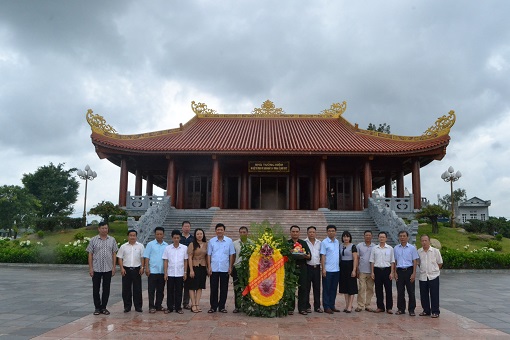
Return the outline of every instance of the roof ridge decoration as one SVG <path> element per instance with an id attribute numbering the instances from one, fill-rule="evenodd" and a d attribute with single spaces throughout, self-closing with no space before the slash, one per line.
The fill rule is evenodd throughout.
<path id="1" fill-rule="evenodd" d="M 252 112 L 253 115 L 273 116 L 277 115 L 281 115 L 285 114 L 285 113 L 282 108 L 276 108 L 274 103 L 269 100 L 265 100 L 262 104 L 260 108 L 254 108 Z"/>
<path id="2" fill-rule="evenodd" d="M 434 139 L 449 134 L 451 128 L 454 124 L 456 120 L 456 116 L 454 110 L 450 110 L 448 115 L 444 115 L 436 120 L 435 124 L 428 129 L 420 136 L 403 136 L 362 129 L 357 128 L 357 132 L 361 134 L 374 136 L 387 139 L 403 141 L 420 141 Z"/>
<path id="3" fill-rule="evenodd" d="M 346 101 L 341 102 L 343 103 L 333 103 L 329 109 L 326 109 L 320 112 L 322 117 L 331 118 L 338 118 L 346 111 L 347 105 Z"/>
<path id="4" fill-rule="evenodd" d="M 105 118 L 98 114 L 93 114 L 93 110 L 92 109 L 88 109 L 86 116 L 87 121 L 91 127 L 94 133 L 95 132 L 102 134 L 108 133 L 112 134 L 116 134 L 117 132 L 111 125 L 107 124 Z"/>
<path id="5" fill-rule="evenodd" d="M 211 109 L 209 109 L 205 103 L 197 103 L 194 101 L 191 102 L 191 107 L 196 116 L 201 117 L 206 117 L 217 116 L 218 114 L 215 110 Z"/>

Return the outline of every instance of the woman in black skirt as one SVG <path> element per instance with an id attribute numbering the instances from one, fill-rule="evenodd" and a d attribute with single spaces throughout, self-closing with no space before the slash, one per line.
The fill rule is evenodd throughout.
<path id="1" fill-rule="evenodd" d="M 188 247 L 189 280 L 191 280 L 189 284 L 190 289 L 189 293 L 192 305 L 191 310 L 192 312 L 197 313 L 202 311 L 199 307 L 199 305 L 202 293 L 202 289 L 205 289 L 205 285 L 207 274 L 207 245 L 205 233 L 202 228 L 197 228 L 194 233 L 194 240 Z"/>
<path id="2" fill-rule="evenodd" d="M 354 295 L 358 293 L 357 278 L 358 256 L 356 246 L 352 242 L 352 237 L 349 231 L 344 231 L 342 234 L 342 243 L 340 251 L 340 269 L 339 292 L 340 293 L 344 294 L 346 306 L 343 311 L 351 314 L 354 297 Z"/>

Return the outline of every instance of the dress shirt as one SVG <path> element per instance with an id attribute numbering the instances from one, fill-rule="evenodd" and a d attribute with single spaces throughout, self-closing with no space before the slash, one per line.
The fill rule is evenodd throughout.
<path id="1" fill-rule="evenodd" d="M 238 239 L 234 241 L 233 242 L 236 255 L 234 263 L 234 266 L 238 267 L 240 263 L 243 259 L 240 255 L 241 249 L 243 244 L 240 239 Z M 253 243 L 249 238 L 248 240 L 247 238 L 246 243 L 249 244 Z"/>
<path id="2" fill-rule="evenodd" d="M 149 269 L 151 274 L 164 274 L 164 265 L 162 257 L 165 249 L 169 244 L 163 240 L 162 243 L 158 243 L 157 240 L 152 240 L 154 241 L 149 242 L 146 247 L 144 252 L 143 257 L 149 259 Z"/>
<path id="3" fill-rule="evenodd" d="M 413 266 L 413 261 L 419 259 L 419 257 L 415 246 L 411 244 L 407 243 L 403 247 L 401 243 L 394 248 L 394 256 L 396 263 L 397 268 L 407 268 Z"/>
<path id="4" fill-rule="evenodd" d="M 190 234 L 186 237 L 183 235 L 181 235 L 180 239 L 180 243 L 188 247 L 193 241 L 194 240 L 194 236 Z"/>
<path id="5" fill-rule="evenodd" d="M 336 238 L 332 240 L 328 237 L 321 242 L 320 254 L 325 256 L 325 266 L 326 272 L 339 272 L 339 267 L 340 251 L 339 242 Z"/>
<path id="6" fill-rule="evenodd" d="M 371 274 L 370 257 L 371 253 L 373 249 L 376 245 L 372 243 L 371 243 L 367 246 L 365 242 L 362 242 L 357 245 L 357 249 L 359 258 L 359 271 L 360 273 Z"/>
<path id="7" fill-rule="evenodd" d="M 316 265 L 320 265 L 320 257 L 321 241 L 317 239 L 315 239 L 315 243 L 313 245 L 312 242 L 307 238 L 306 237 L 305 241 L 310 249 L 311 255 L 311 259 L 307 261 L 307 264 L 310 265 L 314 266 Z"/>
<path id="8" fill-rule="evenodd" d="M 373 248 L 370 258 L 370 263 L 374 263 L 374 267 L 379 268 L 384 268 L 391 267 L 391 263 L 395 263 L 393 248 L 386 243 L 385 246 L 381 248 L 381 246 L 379 245 Z"/>
<path id="9" fill-rule="evenodd" d="M 102 239 L 98 234 L 90 239 L 89 244 L 86 249 L 87 253 L 92 253 L 93 259 L 92 267 L 94 272 L 107 272 L 112 271 L 114 263 L 113 262 L 113 253 L 117 252 L 118 248 L 116 241 L 114 238 L 108 235 L 106 239 Z"/>
<path id="10" fill-rule="evenodd" d="M 137 242 L 132 245 L 128 242 L 121 246 L 118 252 L 117 257 L 123 260 L 123 267 L 142 267 L 142 259 L 144 251 L 144 247 L 141 243 Z"/>
<path id="11" fill-rule="evenodd" d="M 162 256 L 162 260 L 168 260 L 167 271 L 167 275 L 170 277 L 180 277 L 184 276 L 184 260 L 188 260 L 187 247 L 181 244 L 177 247 L 174 246 L 174 244 L 171 244 L 166 247 Z"/>
<path id="12" fill-rule="evenodd" d="M 211 265 L 210 271 L 215 272 L 228 272 L 230 264 L 230 255 L 234 255 L 236 252 L 232 241 L 229 237 L 225 236 L 220 241 L 217 236 L 210 240 L 208 244 L 207 252 L 210 257 Z"/>
<path id="13" fill-rule="evenodd" d="M 430 246 L 427 252 L 422 248 L 418 249 L 418 254 L 420 259 L 419 270 L 419 280 L 422 281 L 432 280 L 436 278 L 440 275 L 440 271 L 439 264 L 443 263 L 442 257 L 440 251 L 436 248 Z"/>

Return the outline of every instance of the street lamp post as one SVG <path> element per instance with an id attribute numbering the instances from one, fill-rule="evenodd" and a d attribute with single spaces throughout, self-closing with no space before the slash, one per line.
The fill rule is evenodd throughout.
<path id="1" fill-rule="evenodd" d="M 450 166 L 447 171 L 444 172 L 441 176 L 442 179 L 446 182 L 450 182 L 451 196 L 451 227 L 454 228 L 455 226 L 454 205 L 453 186 L 453 182 L 459 180 L 462 175 L 460 171 L 455 172 L 454 167 Z"/>
<path id="2" fill-rule="evenodd" d="M 87 197 L 88 181 L 91 181 L 97 177 L 96 171 L 92 171 L 89 165 L 86 165 L 85 169 L 83 170 L 79 169 L 77 172 L 78 176 L 82 179 L 85 180 L 85 195 L 84 202 L 83 221 L 85 228 L 86 226 L 86 203 Z"/>

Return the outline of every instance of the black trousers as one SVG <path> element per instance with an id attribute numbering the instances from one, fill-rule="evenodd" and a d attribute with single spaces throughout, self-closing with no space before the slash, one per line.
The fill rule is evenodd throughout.
<path id="1" fill-rule="evenodd" d="M 167 282 L 167 309 L 172 312 L 173 310 L 178 311 L 182 309 L 181 303 L 183 294 L 183 277 L 181 276 L 177 277 L 173 277 L 169 276 Z"/>
<path id="2" fill-rule="evenodd" d="M 124 309 L 131 309 L 132 305 L 134 305 L 135 309 L 141 309 L 143 304 L 142 295 L 142 283 L 141 276 L 139 273 L 141 267 L 123 267 L 126 271 L 126 275 L 122 277 L 122 297 L 124 305 Z"/>
<path id="3" fill-rule="evenodd" d="M 304 265 L 296 265 L 296 267 L 298 271 L 299 278 L 298 285 L 299 283 L 298 292 L 298 311 L 306 311 L 307 308 L 306 303 L 306 295 L 308 294 L 309 296 L 309 290 L 307 290 L 307 268 L 306 264 Z M 293 301 L 290 305 L 290 311 L 293 311 L 295 308 L 295 299 L 293 299 Z"/>
<path id="4" fill-rule="evenodd" d="M 228 272 L 212 272 L 210 279 L 210 286 L 211 290 L 210 295 L 210 303 L 211 309 L 215 311 L 225 309 L 226 299 L 227 301 L 228 286 L 229 276 Z M 219 300 L 218 297 L 218 289 L 219 291 Z"/>
<path id="5" fill-rule="evenodd" d="M 242 296 L 241 292 L 238 292 L 238 289 L 235 289 L 239 286 L 239 282 L 236 268 L 234 267 L 233 266 L 232 273 L 233 283 L 234 289 L 234 293 L 235 299 L 234 297 L 235 307 L 237 309 L 241 308 L 241 306 L 240 302 L 242 298 Z"/>
<path id="6" fill-rule="evenodd" d="M 164 274 L 153 274 L 151 273 L 148 277 L 148 289 L 149 305 L 149 309 L 161 309 L 164 296 L 164 291 L 165 285 Z"/>
<path id="7" fill-rule="evenodd" d="M 92 279 L 93 285 L 93 297 L 95 309 L 101 310 L 106 309 L 110 293 L 110 287 L 112 275 L 112 271 L 107 272 L 94 272 Z M 102 282 L 102 294 L 100 298 L 100 296 L 101 280 Z"/>
<path id="8" fill-rule="evenodd" d="M 321 272 L 320 265 L 312 266 L 307 264 L 307 272 L 306 305 L 306 309 L 311 309 L 310 298 L 310 289 L 313 288 L 314 310 L 319 309 L 320 307 L 320 292 L 321 276 Z"/>
<path id="9" fill-rule="evenodd" d="M 440 314 L 439 305 L 439 276 L 432 280 L 423 281 L 419 281 L 420 293 L 421 304 L 424 312 L 428 314 Z"/>
<path id="10" fill-rule="evenodd" d="M 391 310 L 393 307 L 392 286 L 392 282 L 389 277 L 391 271 L 390 267 L 383 268 L 379 268 L 375 267 L 374 269 L 375 283 L 375 289 L 377 305 L 377 308 L 383 310 Z M 385 309 L 383 289 L 384 287 L 384 292 L 386 296 L 386 307 Z"/>
<path id="11" fill-rule="evenodd" d="M 396 283 L 397 289 L 397 309 L 400 311 L 405 311 L 406 307 L 405 291 L 407 290 L 408 295 L 409 299 L 408 312 L 414 312 L 416 307 L 415 288 L 415 282 L 411 282 L 410 279 L 413 271 L 413 267 L 409 267 L 405 269 L 397 268 L 398 279 Z"/>
<path id="12" fill-rule="evenodd" d="M 186 276 L 186 280 L 183 282 L 184 288 L 183 298 L 182 301 L 183 307 L 185 306 L 189 306 L 190 296 L 189 297 L 190 283 L 191 281 L 189 277 L 189 271 L 187 267 L 185 270 L 187 274 Z"/>

